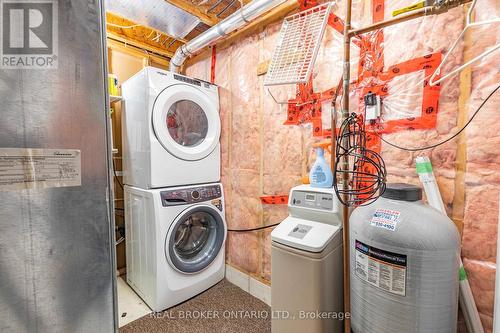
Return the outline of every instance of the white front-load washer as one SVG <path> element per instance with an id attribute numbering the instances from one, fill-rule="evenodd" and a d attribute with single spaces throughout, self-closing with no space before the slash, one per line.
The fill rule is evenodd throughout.
<path id="1" fill-rule="evenodd" d="M 177 187 L 172 188 L 147 190 L 133 187 L 125 186 L 126 250 L 127 272 L 127 282 L 148 305 L 154 311 L 161 311 L 180 303 L 204 291 L 223 279 L 225 270 L 225 242 L 227 230 L 224 214 L 225 213 L 223 189 L 219 182 L 205 185 Z"/>
<path id="2" fill-rule="evenodd" d="M 207 183 L 220 181 L 220 126 L 218 87 L 213 84 L 152 67 L 147 67 L 122 84 L 123 105 L 122 112 L 123 174 L 125 184 L 146 189 Z"/>

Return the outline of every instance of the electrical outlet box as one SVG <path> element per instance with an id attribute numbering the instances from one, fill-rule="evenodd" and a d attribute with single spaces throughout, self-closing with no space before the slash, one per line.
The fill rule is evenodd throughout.
<path id="1" fill-rule="evenodd" d="M 381 101 L 380 96 L 378 96 L 373 93 L 369 92 L 368 94 L 364 96 L 365 106 L 366 121 L 372 120 L 375 120 L 381 116 Z"/>

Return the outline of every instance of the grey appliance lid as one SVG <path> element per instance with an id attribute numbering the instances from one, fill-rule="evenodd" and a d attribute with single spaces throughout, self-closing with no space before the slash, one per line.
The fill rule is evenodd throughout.
<path id="1" fill-rule="evenodd" d="M 390 183 L 386 185 L 386 189 L 382 196 L 384 198 L 396 200 L 407 201 L 411 202 L 421 200 L 422 198 L 422 189 L 419 187 L 411 184 L 401 183 Z"/>

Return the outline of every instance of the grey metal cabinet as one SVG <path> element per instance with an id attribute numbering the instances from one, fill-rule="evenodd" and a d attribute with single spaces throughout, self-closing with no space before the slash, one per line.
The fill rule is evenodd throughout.
<path id="1" fill-rule="evenodd" d="M 104 24 L 102 3 L 94 0 L 50 0 L 21 2 L 0 0 L 1 9 L 0 78 L 0 332 L 112 332 L 117 329 L 116 306 L 113 203 L 110 182 L 110 145 L 108 112 Z"/>

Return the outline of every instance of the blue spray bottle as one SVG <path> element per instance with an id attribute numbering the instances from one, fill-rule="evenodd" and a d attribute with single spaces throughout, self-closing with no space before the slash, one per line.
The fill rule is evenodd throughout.
<path id="1" fill-rule="evenodd" d="M 332 187 L 333 183 L 333 175 L 331 171 L 330 167 L 324 157 L 324 148 L 320 146 L 316 146 L 316 160 L 312 167 L 309 175 L 310 183 L 311 187 L 321 187 L 325 188 Z"/>

